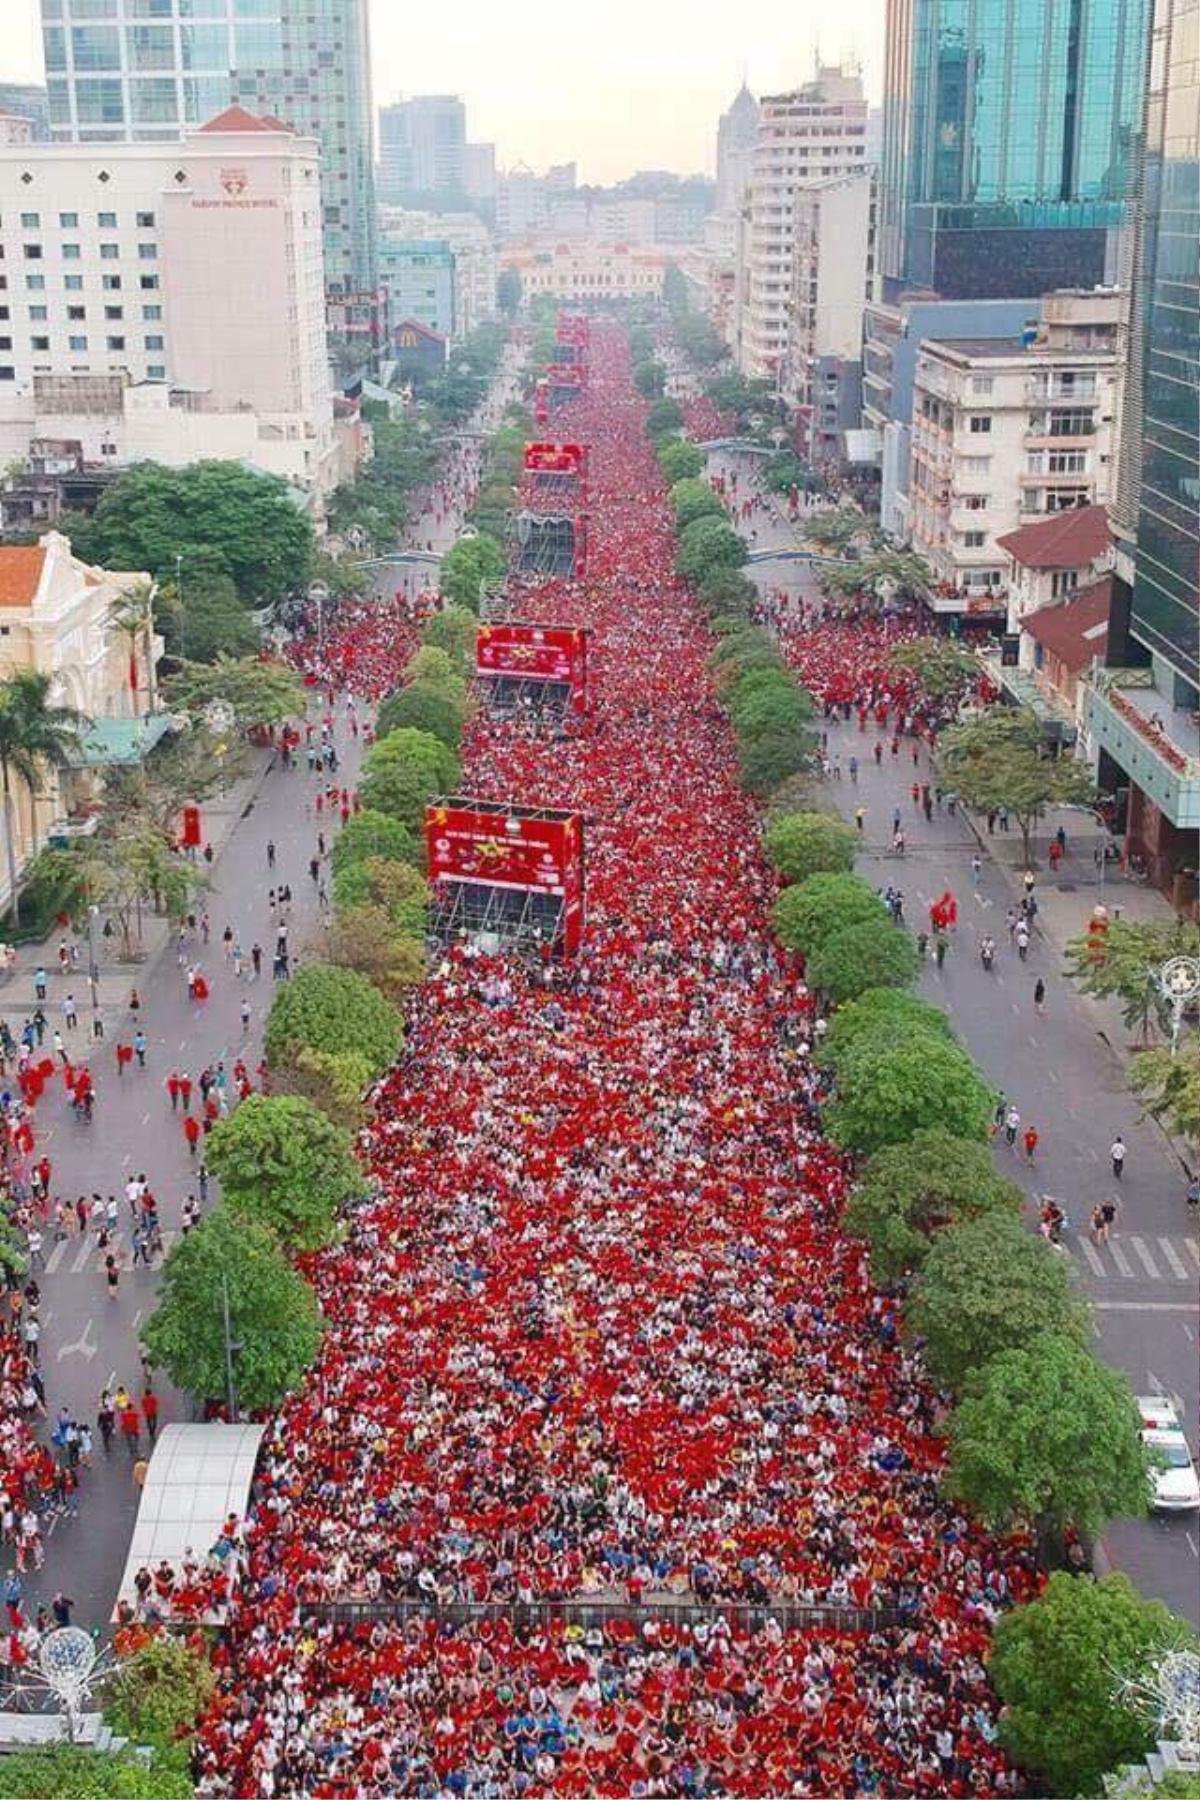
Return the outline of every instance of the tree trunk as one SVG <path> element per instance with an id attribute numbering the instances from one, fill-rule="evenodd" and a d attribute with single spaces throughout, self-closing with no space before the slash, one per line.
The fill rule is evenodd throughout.
<path id="1" fill-rule="evenodd" d="M 13 810 L 9 767 L 6 762 L 2 766 L 4 828 L 5 834 L 5 847 L 10 887 L 10 912 L 14 927 L 19 924 L 19 903 L 13 822 Z"/>

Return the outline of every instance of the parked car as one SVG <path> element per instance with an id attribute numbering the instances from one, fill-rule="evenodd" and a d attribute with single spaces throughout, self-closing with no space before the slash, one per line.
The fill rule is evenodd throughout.
<path id="1" fill-rule="evenodd" d="M 1142 1395 L 1135 1398 L 1142 1418 L 1142 1441 L 1154 1455 L 1152 1507 L 1159 1512 L 1200 1511 L 1200 1483 L 1177 1408 L 1170 1399 L 1163 1395 L 1149 1396 Z"/>

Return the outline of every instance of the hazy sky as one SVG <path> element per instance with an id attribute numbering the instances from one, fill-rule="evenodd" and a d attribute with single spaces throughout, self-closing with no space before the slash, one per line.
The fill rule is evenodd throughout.
<path id="1" fill-rule="evenodd" d="M 412 9 L 401 0 L 371 0 L 375 101 L 422 92 L 457 92 L 467 101 L 469 136 L 496 142 L 502 167 L 522 160 L 539 169 L 552 162 L 578 159 L 583 180 L 610 181 L 646 167 L 670 167 L 683 173 L 713 169 L 715 120 L 735 91 L 744 71 L 754 92 L 777 91 L 811 75 L 817 42 L 824 61 L 855 54 L 863 64 L 869 93 L 877 96 L 882 40 L 882 0 L 842 0 L 809 12 L 790 0 L 598 0 L 578 8 L 542 0 L 456 0 L 456 4 Z M 38 81 L 42 77 L 38 0 L 1 0 L 0 77 Z"/>

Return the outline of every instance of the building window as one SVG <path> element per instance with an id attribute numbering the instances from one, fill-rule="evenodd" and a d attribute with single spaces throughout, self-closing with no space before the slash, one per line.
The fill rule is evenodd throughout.
<path id="1" fill-rule="evenodd" d="M 50 349 L 50 340 L 48 336 L 40 335 L 31 338 L 31 349 L 35 352 L 48 352 Z M 0 346 L 1 347 L 11 347 L 10 345 Z"/>
<path id="2" fill-rule="evenodd" d="M 124 351 L 126 342 L 125 337 L 118 335 L 107 336 L 106 343 L 107 351 Z"/>
<path id="3" fill-rule="evenodd" d="M 964 456 L 961 461 L 961 468 L 964 475 L 973 477 L 986 476 L 990 469 L 991 458 L 987 456 Z"/>
<path id="4" fill-rule="evenodd" d="M 1053 598 L 1062 598 L 1074 592 L 1078 585 L 1079 571 L 1075 569 L 1066 569 L 1053 572 L 1051 588 Z"/>
<path id="5" fill-rule="evenodd" d="M 119 305 L 110 305 L 105 307 L 104 312 L 105 319 L 111 321 L 120 321 L 123 317 L 123 307 Z"/>
<path id="6" fill-rule="evenodd" d="M 1052 474 L 1083 474 L 1086 470 L 1086 451 L 1050 451 L 1048 455 L 1048 472 Z"/>
<path id="7" fill-rule="evenodd" d="M 990 415 L 982 414 L 972 414 L 969 418 L 969 429 L 972 434 L 990 434 L 992 426 L 992 419 Z"/>
<path id="8" fill-rule="evenodd" d="M 14 367 L 10 365 L 0 365 L 0 381 L 12 381 L 15 377 Z"/>
<path id="9" fill-rule="evenodd" d="M 70 305 L 67 310 L 68 319 L 74 321 L 83 321 L 86 317 L 86 308 L 82 305 Z"/>
<path id="10" fill-rule="evenodd" d="M 984 396 L 993 394 L 994 382 L 993 376 L 977 376 L 972 377 L 972 394 L 978 396 Z"/>
<path id="11" fill-rule="evenodd" d="M 32 260 L 36 261 L 42 259 L 42 245 L 28 243 L 24 245 L 24 255 L 27 260 Z"/>
<path id="12" fill-rule="evenodd" d="M 71 32 L 71 48 L 75 71 L 120 71 L 121 59 L 119 32 L 115 26 L 75 26 Z"/>
<path id="13" fill-rule="evenodd" d="M 74 229 L 78 228 L 79 218 L 78 214 L 73 212 L 61 212 L 59 215 L 59 225 L 61 229 Z"/>
<path id="14" fill-rule="evenodd" d="M 138 244 L 138 255 L 140 260 L 156 260 L 157 256 L 157 247 L 155 243 L 142 242 Z"/>
<path id="15" fill-rule="evenodd" d="M 147 351 L 161 352 L 164 347 L 164 339 L 162 335 L 156 334 L 152 334 L 145 337 L 144 346 Z"/>
<path id="16" fill-rule="evenodd" d="M 138 212 L 136 215 L 136 224 L 139 229 L 153 229 L 155 225 L 155 214 L 152 212 Z"/>
<path id="17" fill-rule="evenodd" d="M 100 246 L 100 254 L 101 260 L 118 260 L 120 253 L 119 245 L 114 242 L 103 242 Z"/>
<path id="18" fill-rule="evenodd" d="M 1049 421 L 1048 436 L 1074 436 L 1089 435 L 1093 429 L 1093 412 L 1089 409 L 1072 409 L 1052 412 Z"/>
<path id="19" fill-rule="evenodd" d="M 83 287 L 83 279 L 82 275 L 74 274 L 69 274 L 64 277 L 64 289 L 69 292 L 75 292 L 82 291 Z"/>
<path id="20" fill-rule="evenodd" d="M 155 322 L 161 320 L 162 314 L 162 309 L 160 305 L 144 305 L 141 310 L 141 316 L 144 322 Z"/>
<path id="21" fill-rule="evenodd" d="M 44 305 L 30 305 L 29 310 L 29 317 L 31 322 L 42 322 L 48 319 L 48 308 Z M 8 308 L 2 308 L 0 312 L 0 316 L 8 318 Z"/>
<path id="22" fill-rule="evenodd" d="M 28 291 L 44 291 L 46 284 L 44 275 L 38 274 L 30 274 L 25 276 L 25 286 Z"/>
<path id="23" fill-rule="evenodd" d="M 166 374 L 165 365 L 147 365 L 146 372 L 146 378 L 149 380 L 166 380 Z"/>
<path id="24" fill-rule="evenodd" d="M 986 510 L 988 505 L 988 496 L 976 494 L 964 495 L 963 502 L 965 509 L 976 511 Z"/>
<path id="25" fill-rule="evenodd" d="M 102 211 L 97 214 L 97 225 L 99 229 L 117 229 L 117 213 L 109 211 Z"/>
<path id="26" fill-rule="evenodd" d="M 62 255 L 64 260 L 78 261 L 81 257 L 81 248 L 80 244 L 72 242 L 62 244 Z"/>
<path id="27" fill-rule="evenodd" d="M 40 229 L 40 214 L 33 212 L 21 213 L 21 228 L 24 230 L 35 230 Z"/>
<path id="28" fill-rule="evenodd" d="M 986 532 L 978 530 L 972 530 L 962 533 L 962 539 L 964 547 L 970 549 L 982 548 L 986 541 Z"/>
<path id="29" fill-rule="evenodd" d="M 140 288 L 144 291 L 152 291 L 157 289 L 159 285 L 159 280 L 157 275 L 142 275 L 140 278 Z"/>
<path id="30" fill-rule="evenodd" d="M 122 283 L 122 278 L 118 275 L 106 275 L 102 277 L 102 286 L 105 291 L 117 291 L 121 289 Z"/>
<path id="31" fill-rule="evenodd" d="M 86 336 L 80 335 L 76 336 L 74 335 L 69 337 L 68 342 L 69 349 L 73 352 L 86 352 L 88 348 L 88 340 Z"/>

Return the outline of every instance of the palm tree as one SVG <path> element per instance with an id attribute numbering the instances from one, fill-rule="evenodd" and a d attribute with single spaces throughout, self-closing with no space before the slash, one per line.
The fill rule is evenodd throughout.
<path id="1" fill-rule="evenodd" d="M 34 671 L 19 671 L 0 682 L 0 782 L 2 786 L 5 847 L 9 879 L 12 922 L 17 924 L 19 916 L 13 801 L 15 779 L 21 780 L 33 795 L 45 765 L 59 771 L 68 764 L 86 721 L 74 708 L 49 704 L 50 676 Z"/>
<path id="2" fill-rule="evenodd" d="M 111 629 L 127 639 L 129 683 L 135 717 L 139 713 L 138 698 L 139 685 L 138 652 L 144 640 L 147 670 L 147 711 L 154 710 L 153 606 L 155 590 L 153 584 L 142 583 L 118 594 L 110 604 L 107 615 L 107 623 Z"/>

